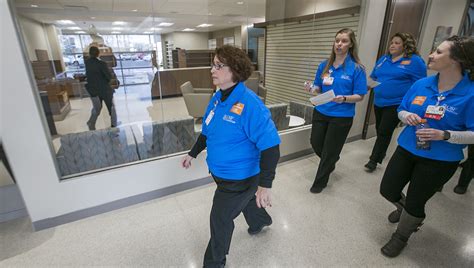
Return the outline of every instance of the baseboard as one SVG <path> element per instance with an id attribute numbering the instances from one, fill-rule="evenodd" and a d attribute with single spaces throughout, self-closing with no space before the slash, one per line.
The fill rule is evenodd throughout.
<path id="1" fill-rule="evenodd" d="M 16 219 L 26 217 L 28 216 L 28 213 L 26 209 L 24 208 L 21 209 L 4 213 L 1 213 L 0 216 L 0 223 Z"/>

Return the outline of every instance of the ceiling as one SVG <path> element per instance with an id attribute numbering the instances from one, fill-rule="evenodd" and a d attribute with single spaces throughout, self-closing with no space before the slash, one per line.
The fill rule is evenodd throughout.
<path id="1" fill-rule="evenodd" d="M 159 34 L 180 31 L 186 28 L 190 28 L 197 32 L 209 32 L 233 27 L 261 22 L 265 20 L 265 0 L 13 0 L 17 13 L 23 16 L 45 24 L 54 24 L 61 30 L 63 34 L 84 32 L 89 33 L 95 31 L 100 34 L 118 33 L 123 34 L 146 34 L 155 33 Z M 59 23 L 60 20 L 70 20 L 74 24 L 64 25 Z M 162 22 L 175 23 L 170 26 L 157 26 Z M 201 24 L 212 24 L 213 26 L 203 28 L 195 27 Z M 124 25 L 114 25 L 116 21 L 124 22 Z M 71 27 L 79 28 L 68 29 Z"/>

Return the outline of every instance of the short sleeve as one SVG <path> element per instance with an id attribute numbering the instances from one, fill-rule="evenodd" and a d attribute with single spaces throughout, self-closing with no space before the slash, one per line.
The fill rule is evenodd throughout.
<path id="1" fill-rule="evenodd" d="M 244 131 L 249 139 L 253 142 L 260 151 L 262 151 L 274 146 L 280 144 L 280 139 L 276 128 L 273 121 L 272 122 L 270 111 L 263 104 L 259 104 L 257 101 L 251 102 L 248 109 L 244 112 L 242 119 L 242 124 Z"/>
<path id="2" fill-rule="evenodd" d="M 427 68 L 425 63 L 423 59 L 417 55 L 413 55 L 412 58 L 412 63 L 413 61 L 412 68 L 412 78 L 413 82 L 426 77 L 427 75 Z"/>
<path id="3" fill-rule="evenodd" d="M 353 83 L 353 94 L 356 94 L 363 95 L 367 94 L 367 81 L 365 69 L 363 67 L 356 65 L 354 73 Z"/>

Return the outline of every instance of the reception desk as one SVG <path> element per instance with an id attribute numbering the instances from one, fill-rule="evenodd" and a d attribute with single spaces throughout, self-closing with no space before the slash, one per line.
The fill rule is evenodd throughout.
<path id="1" fill-rule="evenodd" d="M 215 88 L 212 83 L 211 75 L 210 71 L 211 67 L 195 67 L 191 68 L 181 68 L 160 70 L 155 74 L 151 89 L 151 95 L 153 99 L 160 98 L 160 84 L 161 82 L 161 93 L 163 97 L 167 97 L 178 96 L 182 95 L 181 93 L 180 86 L 187 81 L 190 81 L 195 88 Z M 160 79 L 160 83 L 159 83 L 158 79 Z"/>

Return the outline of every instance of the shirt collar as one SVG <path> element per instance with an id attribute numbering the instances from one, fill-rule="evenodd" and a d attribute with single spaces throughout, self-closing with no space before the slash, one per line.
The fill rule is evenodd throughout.
<path id="1" fill-rule="evenodd" d="M 463 95 L 465 95 L 469 93 L 471 81 L 468 74 L 466 73 L 465 72 L 462 79 L 457 83 L 455 87 L 447 91 L 446 92 L 450 94 Z M 430 77 L 426 87 L 437 93 L 439 92 L 438 87 L 439 74 L 437 74 Z"/>
<path id="2" fill-rule="evenodd" d="M 242 83 L 244 82 L 238 82 L 228 97 L 222 102 L 220 101 L 222 94 L 221 90 L 219 90 L 216 94 L 216 99 L 219 100 L 219 104 L 222 105 L 232 105 L 236 103 L 241 98 L 245 91 L 245 85 Z"/>

